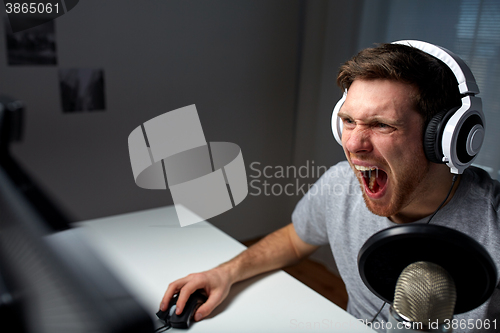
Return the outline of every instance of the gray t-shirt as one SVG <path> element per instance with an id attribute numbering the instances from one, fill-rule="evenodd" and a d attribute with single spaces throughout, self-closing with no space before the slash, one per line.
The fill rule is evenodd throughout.
<path id="1" fill-rule="evenodd" d="M 360 278 L 357 265 L 357 257 L 360 249 L 368 238 L 378 231 L 396 225 L 387 218 L 375 215 L 369 211 L 365 204 L 359 183 L 348 163 L 341 162 L 327 171 L 300 201 L 293 212 L 292 219 L 295 228 L 301 239 L 310 244 L 317 245 L 329 244 L 349 296 L 348 312 L 359 319 L 370 321 L 384 303 L 368 289 Z M 451 200 L 434 217 L 431 223 L 448 227 L 462 232 L 472 237 L 485 247 L 494 260 L 498 270 L 500 266 L 500 183 L 491 179 L 485 171 L 470 166 L 463 174 L 457 190 Z M 500 332 L 500 284 L 497 280 L 497 286 L 492 297 L 481 306 L 464 314 L 456 315 L 453 319 L 496 320 L 496 331 L 491 324 L 489 330 L 462 330 L 458 328 L 453 332 Z M 389 306 L 387 304 L 376 320 L 387 322 Z M 428 217 L 412 223 L 426 223 Z M 463 267 L 465 273 L 468 267 Z"/>

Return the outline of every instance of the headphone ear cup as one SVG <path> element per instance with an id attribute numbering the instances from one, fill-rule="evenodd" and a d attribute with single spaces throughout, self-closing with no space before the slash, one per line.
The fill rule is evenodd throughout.
<path id="1" fill-rule="evenodd" d="M 333 135 L 337 142 L 342 146 L 342 141 L 341 139 L 342 135 L 343 123 L 339 117 L 338 116 L 340 109 L 344 103 L 346 99 L 347 95 L 347 90 L 345 90 L 342 97 L 336 104 L 332 112 L 331 125 Z"/>
<path id="2" fill-rule="evenodd" d="M 443 110 L 432 117 L 428 124 L 427 124 L 425 132 L 424 131 L 423 146 L 425 155 L 429 161 L 440 164 L 445 163 L 442 161 L 443 157 L 442 148 L 440 147 L 442 134 L 441 131 L 443 123 L 443 119 L 449 111 Z"/>
<path id="3" fill-rule="evenodd" d="M 456 135 L 456 156 L 459 162 L 468 166 L 471 164 L 477 154 L 478 154 L 483 142 L 484 136 L 484 122 L 480 114 L 471 113 L 468 115 L 464 115 L 464 119 Z"/>

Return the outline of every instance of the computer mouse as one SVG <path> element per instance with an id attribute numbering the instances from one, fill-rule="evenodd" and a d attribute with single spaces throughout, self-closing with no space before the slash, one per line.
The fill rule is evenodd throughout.
<path id="1" fill-rule="evenodd" d="M 175 294 L 170 301 L 166 311 L 158 311 L 156 314 L 159 319 L 165 322 L 165 324 L 174 328 L 189 328 L 194 320 L 193 318 L 196 311 L 202 304 L 206 302 L 207 298 L 202 292 L 202 289 L 201 289 L 194 292 L 188 299 L 185 305 L 183 312 L 179 315 L 175 314 L 177 299 L 178 301 L 178 294 Z"/>

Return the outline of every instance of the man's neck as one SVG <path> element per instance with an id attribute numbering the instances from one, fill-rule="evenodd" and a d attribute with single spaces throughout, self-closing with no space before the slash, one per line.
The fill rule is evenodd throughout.
<path id="1" fill-rule="evenodd" d="M 415 195 L 412 201 L 401 211 L 389 217 L 392 222 L 399 224 L 414 222 L 422 219 L 433 214 L 444 201 L 449 191 L 450 194 L 441 208 L 445 207 L 453 197 L 457 189 L 460 182 L 461 176 L 459 176 L 454 184 L 453 188 L 450 193 L 450 188 L 452 184 L 454 175 L 449 172 L 449 168 L 444 165 L 434 165 L 436 172 L 423 184 L 421 189 Z"/>

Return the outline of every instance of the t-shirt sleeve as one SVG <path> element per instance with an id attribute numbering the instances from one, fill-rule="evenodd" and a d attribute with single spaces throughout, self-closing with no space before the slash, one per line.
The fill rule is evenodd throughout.
<path id="1" fill-rule="evenodd" d="M 328 183 L 329 176 L 328 178 L 329 171 L 327 171 L 309 190 L 299 202 L 292 213 L 292 222 L 299 237 L 305 242 L 314 245 L 323 245 L 328 244 L 328 235 L 325 214 L 326 216 L 326 201 L 329 196 L 325 192 L 330 187 Z"/>

